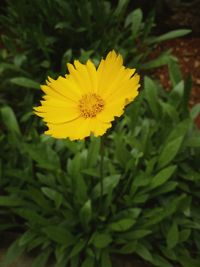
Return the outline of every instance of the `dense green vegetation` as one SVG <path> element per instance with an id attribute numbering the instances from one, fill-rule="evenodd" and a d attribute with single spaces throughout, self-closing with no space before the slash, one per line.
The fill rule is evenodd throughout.
<path id="1" fill-rule="evenodd" d="M 186 34 L 189 30 L 178 30 L 155 37 L 152 32 L 154 26 L 154 11 L 144 20 L 141 9 L 130 10 L 129 1 L 120 0 L 116 6 L 109 1 L 73 1 L 55 0 L 20 1 L 8 0 L 0 19 L 3 29 L 0 71 L 1 80 L 0 103 L 0 148 L 0 234 L 5 237 L 9 231 L 17 234 L 17 239 L 13 241 L 7 253 L 4 264 L 8 264 L 22 253 L 33 251 L 37 254 L 33 267 L 43 267 L 50 258 L 56 267 L 76 267 L 111 266 L 111 257 L 112 253 L 127 254 L 134 253 L 154 266 L 171 267 L 177 265 L 185 267 L 198 267 L 200 259 L 200 213 L 199 209 L 200 191 L 200 171 L 199 167 L 200 149 L 200 135 L 194 121 L 200 111 L 200 106 L 196 105 L 189 112 L 188 103 L 191 87 L 190 77 L 184 81 L 174 57 L 168 51 L 151 61 L 149 55 L 159 42 Z M 102 199 L 100 193 L 100 139 L 92 137 L 82 141 L 56 140 L 42 134 L 44 127 L 41 120 L 33 116 L 32 109 L 41 95 L 39 84 L 44 83 L 48 74 L 55 78 L 65 72 L 65 63 L 77 58 L 84 62 L 90 57 L 97 63 L 111 48 L 123 54 L 127 66 L 136 67 L 142 74 L 145 70 L 168 64 L 172 89 L 169 93 L 157 82 L 147 76 L 143 77 L 141 93 L 134 103 L 128 106 L 123 117 L 116 120 L 112 128 L 104 137 L 104 162 L 103 175 L 104 193 Z"/>

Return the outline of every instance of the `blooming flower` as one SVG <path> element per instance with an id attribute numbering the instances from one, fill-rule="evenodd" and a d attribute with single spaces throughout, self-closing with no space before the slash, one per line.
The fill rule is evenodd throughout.
<path id="1" fill-rule="evenodd" d="M 135 69 L 125 68 L 123 65 L 123 59 L 121 55 L 117 55 L 114 50 L 108 53 L 105 59 L 102 59 L 97 69 L 89 59 L 85 65 L 75 59 L 74 64 L 67 64 L 69 72 L 65 77 L 59 77 L 55 80 L 48 77 L 47 85 L 42 85 L 41 88 L 45 94 L 41 102 L 41 106 L 34 108 L 36 114 L 44 119 L 49 129 L 45 133 L 56 138 L 69 138 L 72 140 L 82 139 L 93 134 L 96 136 L 102 136 L 110 126 L 114 118 L 122 115 L 124 111 L 124 107 L 133 100 L 138 95 L 139 81 L 139 75 L 135 74 Z"/>

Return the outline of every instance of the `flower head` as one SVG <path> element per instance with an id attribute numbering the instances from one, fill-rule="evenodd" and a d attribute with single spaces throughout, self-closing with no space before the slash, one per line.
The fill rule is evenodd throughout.
<path id="1" fill-rule="evenodd" d="M 42 85 L 41 88 L 45 94 L 41 102 L 41 106 L 34 108 L 37 115 L 43 118 L 49 128 L 45 133 L 57 138 L 69 138 L 72 140 L 83 139 L 91 134 L 98 136 L 103 135 L 107 129 L 111 127 L 111 122 L 114 118 L 122 115 L 124 111 L 124 107 L 133 100 L 138 95 L 139 81 L 139 75 L 135 74 L 135 69 L 131 69 L 123 67 L 123 60 L 121 55 L 117 55 L 114 51 L 110 51 L 104 60 L 102 59 L 97 69 L 89 59 L 85 65 L 75 59 L 74 64 L 67 64 L 69 72 L 65 77 L 59 77 L 55 80 L 48 77 L 47 85 Z"/>

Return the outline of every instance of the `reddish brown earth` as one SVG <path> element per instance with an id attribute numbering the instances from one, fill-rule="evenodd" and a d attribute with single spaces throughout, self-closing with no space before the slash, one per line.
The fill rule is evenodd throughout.
<path id="1" fill-rule="evenodd" d="M 190 99 L 189 106 L 191 107 L 200 102 L 200 38 L 179 38 L 169 41 L 168 41 L 159 46 L 154 54 L 155 56 L 168 49 L 172 49 L 172 54 L 177 57 L 184 79 L 189 75 L 191 75 L 193 84 Z M 154 74 L 156 78 L 158 78 L 166 89 L 170 89 L 171 87 L 168 70 L 167 66 L 159 68 L 155 70 Z M 196 122 L 200 129 L 200 117 L 199 115 Z"/>

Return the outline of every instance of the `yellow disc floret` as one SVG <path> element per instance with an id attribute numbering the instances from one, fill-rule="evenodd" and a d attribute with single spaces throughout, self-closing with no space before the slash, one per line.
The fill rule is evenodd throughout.
<path id="1" fill-rule="evenodd" d="M 98 95 L 94 93 L 90 93 L 90 94 L 83 95 L 79 102 L 79 109 L 82 117 L 87 118 L 92 118 L 96 117 L 97 114 L 101 112 L 104 106 L 104 102 L 102 98 Z"/>

